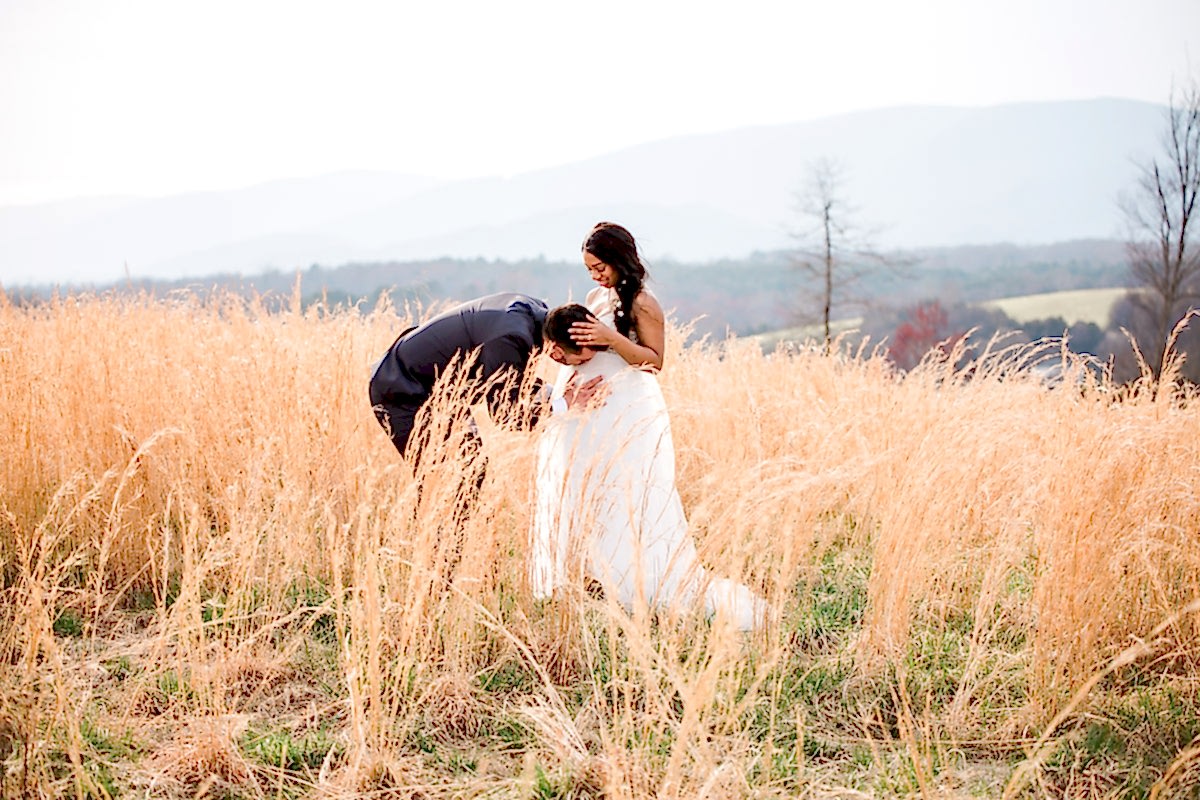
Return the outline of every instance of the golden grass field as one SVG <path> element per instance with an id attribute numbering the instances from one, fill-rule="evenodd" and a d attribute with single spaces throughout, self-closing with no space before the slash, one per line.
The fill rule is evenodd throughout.
<path id="1" fill-rule="evenodd" d="M 934 356 L 904 375 L 879 354 L 799 349 L 765 354 L 751 341 L 681 345 L 675 328 L 661 381 L 672 413 L 680 492 L 705 563 L 753 585 L 772 605 L 765 628 L 742 635 L 713 620 L 630 615 L 581 585 L 546 603 L 531 599 L 525 568 L 536 433 L 487 426 L 488 476 L 472 514 L 453 522 L 460 465 L 432 457 L 421 493 L 372 416 L 366 396 L 368 369 L 412 315 L 390 308 L 338 310 L 186 296 L 70 296 L 30 309 L 0 303 L 0 797 L 473 798 L 1195 797 L 1200 782 L 1200 406 L 1193 391 L 1149 382 L 1119 388 L 1068 361 L 1066 389 L 1042 386 L 1027 367 L 1060 352 L 982 346 L 967 370 Z"/>

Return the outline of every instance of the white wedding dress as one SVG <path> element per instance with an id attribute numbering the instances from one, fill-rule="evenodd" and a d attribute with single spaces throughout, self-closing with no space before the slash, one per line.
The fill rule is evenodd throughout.
<path id="1" fill-rule="evenodd" d="M 627 609 L 650 606 L 684 611 L 703 604 L 705 613 L 727 618 L 740 629 L 750 629 L 762 620 L 765 603 L 742 584 L 709 575 L 700 563 L 675 484 L 675 460 L 668 413 L 655 375 L 629 366 L 619 355 L 603 350 L 581 366 L 560 368 L 553 395 L 560 398 L 569 379 L 577 373 L 581 382 L 600 375 L 608 389 L 603 404 L 595 409 L 557 414 L 543 424 L 538 443 L 531 578 L 535 597 L 544 598 L 581 571 L 595 579 Z M 589 307 L 606 325 L 613 325 L 611 290 L 589 294 Z"/>

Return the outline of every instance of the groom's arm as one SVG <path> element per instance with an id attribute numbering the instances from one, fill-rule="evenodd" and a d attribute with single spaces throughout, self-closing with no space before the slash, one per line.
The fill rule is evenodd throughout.
<path id="1" fill-rule="evenodd" d="M 573 377 L 565 389 L 563 398 L 569 410 L 585 410 L 594 405 L 602 404 L 606 387 L 601 376 L 596 376 L 581 384 Z"/>
<path id="2" fill-rule="evenodd" d="M 493 419 L 506 427 L 532 429 L 547 413 L 566 411 L 566 406 L 557 408 L 564 401 L 551 402 L 552 389 L 537 377 L 526 377 L 533 344 L 517 336 L 506 336 L 489 341 L 479 348 L 477 362 L 484 385 L 483 398 Z"/>
<path id="3" fill-rule="evenodd" d="M 507 427 L 531 428 L 537 425 L 547 413 L 560 414 L 570 411 L 585 411 L 603 402 L 603 397 L 606 390 L 602 377 L 597 376 L 585 382 L 572 381 L 566 388 L 562 397 L 552 398 L 552 387 L 537 379 L 531 379 L 529 389 L 523 389 L 519 381 L 511 377 L 493 381 L 486 394 L 487 405 L 493 418 Z"/>
<path id="4" fill-rule="evenodd" d="M 487 342 L 478 349 L 477 364 L 487 385 L 484 398 L 493 418 L 523 427 L 536 425 L 547 409 L 557 413 L 567 410 L 581 410 L 602 399 L 603 379 L 597 376 L 581 384 L 573 378 L 564 392 L 565 409 L 552 402 L 543 382 L 535 378 L 530 381 L 532 391 L 523 390 L 523 376 L 530 360 L 531 344 L 515 336 L 505 336 Z"/>
<path id="5" fill-rule="evenodd" d="M 537 424 L 550 407 L 549 398 L 550 390 L 539 378 L 524 379 L 522 372 L 514 368 L 502 369 L 488 380 L 483 399 L 492 418 L 505 427 L 514 428 L 531 428 Z"/>
<path id="6" fill-rule="evenodd" d="M 530 404 L 522 402 L 522 383 L 530 358 L 531 343 L 526 342 L 515 336 L 504 336 L 487 341 L 480 347 L 476 356 L 480 379 L 484 382 L 484 400 L 493 418 L 507 420 L 526 416 L 522 407 Z M 536 390 L 542 383 L 535 379 L 533 383 Z"/>

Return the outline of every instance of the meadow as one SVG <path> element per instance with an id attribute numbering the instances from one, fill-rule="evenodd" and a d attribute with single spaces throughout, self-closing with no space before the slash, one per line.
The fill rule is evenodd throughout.
<path id="1" fill-rule="evenodd" d="M 0 797 L 475 798 L 1196 797 L 1200 779 L 1200 401 L 1171 377 L 1119 387 L 1055 347 L 968 341 L 901 374 L 878 352 L 794 347 L 767 353 L 754 341 L 686 342 L 686 326 L 672 328 L 662 384 L 672 414 L 680 493 L 703 559 L 713 571 L 751 583 L 771 604 L 766 625 L 747 635 L 703 615 L 629 613 L 581 582 L 546 602 L 531 597 L 526 564 L 536 432 L 485 424 L 487 477 L 469 515 L 455 515 L 462 467 L 449 457 L 457 428 L 414 477 L 375 422 L 366 397 L 368 370 L 394 337 L 425 309 L 302 307 L 298 285 L 293 298 L 61 296 L 41 306 L 0 308 Z M 1038 382 L 1031 365 L 1061 360 L 1066 379 L 1055 388 Z"/>
<path id="2" fill-rule="evenodd" d="M 1103 329 L 1109 327 L 1111 311 L 1115 303 L 1130 292 L 1128 288 L 1100 288 L 1060 291 L 1004 298 L 981 303 L 985 307 L 999 309 L 1018 322 L 1026 322 L 1060 316 L 1070 325 L 1082 322 L 1090 322 Z"/>

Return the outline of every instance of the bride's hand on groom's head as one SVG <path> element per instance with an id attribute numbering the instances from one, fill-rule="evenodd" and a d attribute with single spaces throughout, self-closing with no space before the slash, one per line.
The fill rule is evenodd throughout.
<path id="1" fill-rule="evenodd" d="M 589 322 L 577 322 L 572 324 L 569 330 L 570 336 L 577 347 L 589 347 L 593 348 L 608 346 L 613 344 L 611 335 L 613 331 L 595 318 L 591 318 Z"/>
<path id="2" fill-rule="evenodd" d="M 602 404 L 608 388 L 604 383 L 601 376 L 594 377 L 583 383 L 579 383 L 578 375 L 572 377 L 565 390 L 564 395 L 568 408 L 574 410 L 597 406 Z"/>

